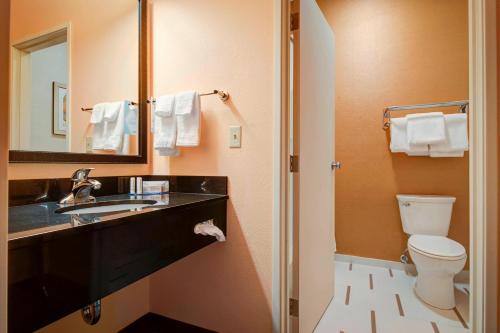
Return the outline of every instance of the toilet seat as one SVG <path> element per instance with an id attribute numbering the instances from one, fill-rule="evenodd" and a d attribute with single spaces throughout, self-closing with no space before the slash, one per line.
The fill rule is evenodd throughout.
<path id="1" fill-rule="evenodd" d="M 444 260 L 460 260 L 467 256 L 465 248 L 459 243 L 446 237 L 430 235 L 412 235 L 408 241 L 408 247 L 409 247 L 416 252 L 428 257 Z"/>

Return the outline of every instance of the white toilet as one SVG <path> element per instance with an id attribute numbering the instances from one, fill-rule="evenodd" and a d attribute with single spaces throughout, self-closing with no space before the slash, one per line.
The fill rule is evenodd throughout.
<path id="1" fill-rule="evenodd" d="M 417 269 L 417 279 L 415 285 L 415 291 L 418 297 L 428 304 L 441 309 L 451 309 L 455 307 L 454 286 L 454 276 L 463 269 L 467 258 L 466 250 L 461 244 L 446 237 L 448 233 L 451 219 L 452 207 L 457 198 L 446 196 L 397 195 L 404 232 L 409 235 L 408 246 L 409 253 Z"/>

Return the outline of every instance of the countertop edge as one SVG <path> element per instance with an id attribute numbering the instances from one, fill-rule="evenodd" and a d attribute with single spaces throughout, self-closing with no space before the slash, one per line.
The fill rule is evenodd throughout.
<path id="1" fill-rule="evenodd" d="M 126 216 L 118 216 L 114 219 L 111 215 L 108 220 L 100 222 L 86 224 L 70 228 L 36 233 L 26 236 L 15 237 L 15 235 L 24 232 L 12 233 L 8 235 L 8 249 L 14 249 L 28 245 L 43 238 L 46 242 L 56 238 L 70 236 L 77 233 L 86 232 L 113 227 L 123 223 L 126 223 L 129 218 L 141 215 L 145 215 L 168 211 L 173 213 L 184 209 L 196 207 L 220 201 L 229 201 L 229 195 L 217 194 L 209 194 L 212 196 L 216 195 L 219 197 L 213 197 L 194 202 L 181 204 L 171 207 L 163 207 L 159 206 L 145 209 Z M 185 193 L 189 195 L 193 193 Z M 193 194 L 204 195 L 198 193 Z"/>

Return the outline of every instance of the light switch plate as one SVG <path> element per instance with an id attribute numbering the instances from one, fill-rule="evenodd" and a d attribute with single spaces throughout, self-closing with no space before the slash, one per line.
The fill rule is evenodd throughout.
<path id="1" fill-rule="evenodd" d="M 241 126 L 230 126 L 230 132 L 229 147 L 232 148 L 241 148 Z"/>
<path id="2" fill-rule="evenodd" d="M 86 152 L 88 153 L 92 153 L 93 151 L 92 147 L 93 145 L 93 138 L 91 137 L 86 137 Z"/>

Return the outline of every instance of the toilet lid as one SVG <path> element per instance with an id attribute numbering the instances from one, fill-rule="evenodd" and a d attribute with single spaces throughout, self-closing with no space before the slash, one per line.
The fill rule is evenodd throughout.
<path id="1" fill-rule="evenodd" d="M 421 253 L 444 258 L 452 259 L 460 258 L 466 255 L 466 251 L 464 247 L 459 243 L 446 237 L 429 235 L 412 235 L 408 241 L 408 245 L 417 251 Z"/>

